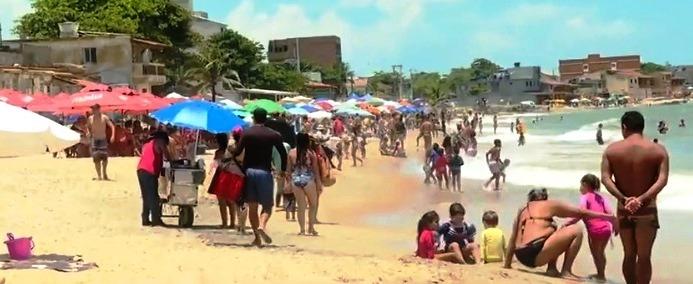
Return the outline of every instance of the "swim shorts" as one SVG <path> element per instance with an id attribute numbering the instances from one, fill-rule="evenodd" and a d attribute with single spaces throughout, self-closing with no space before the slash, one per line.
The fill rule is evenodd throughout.
<path id="1" fill-rule="evenodd" d="M 250 168 L 246 170 L 245 188 L 244 192 L 245 202 L 252 203 L 258 203 L 262 205 L 264 210 L 271 208 L 274 204 L 274 179 L 271 172 L 263 169 L 258 169 Z"/>
<path id="2" fill-rule="evenodd" d="M 92 139 L 91 150 L 93 158 L 94 157 L 100 157 L 105 155 L 106 157 L 108 154 L 108 144 L 106 139 Z"/>

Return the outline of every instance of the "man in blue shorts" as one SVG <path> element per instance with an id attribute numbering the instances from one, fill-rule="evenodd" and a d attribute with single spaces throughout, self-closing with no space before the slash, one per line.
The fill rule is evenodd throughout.
<path id="1" fill-rule="evenodd" d="M 237 156 L 244 152 L 243 168 L 245 169 L 246 175 L 244 194 L 245 200 L 248 204 L 249 208 L 249 217 L 251 225 L 255 238 L 252 244 L 257 246 L 261 246 L 263 241 L 268 244 L 272 243 L 272 240 L 266 232 L 266 226 L 272 212 L 272 208 L 274 204 L 273 196 L 274 190 L 274 181 L 272 173 L 272 156 L 273 148 L 276 148 L 280 155 L 281 159 L 281 166 L 278 175 L 282 178 L 286 169 L 287 161 L 287 154 L 281 135 L 277 132 L 265 126 L 267 119 L 267 110 L 258 107 L 253 113 L 254 125 L 244 131 L 234 155 Z M 258 205 L 262 205 L 261 213 L 258 217 Z"/>

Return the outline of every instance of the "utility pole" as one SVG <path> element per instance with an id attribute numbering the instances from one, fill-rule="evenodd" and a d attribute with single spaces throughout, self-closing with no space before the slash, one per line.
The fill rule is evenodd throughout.
<path id="1" fill-rule="evenodd" d="M 397 94 L 399 99 L 402 99 L 402 90 L 403 86 L 402 74 L 402 65 L 394 65 L 392 66 L 393 70 L 393 74 L 394 72 L 396 74 L 397 82 Z"/>
<path id="2" fill-rule="evenodd" d="M 296 68 L 298 73 L 301 73 L 300 62 L 300 48 L 299 37 L 295 38 L 296 54 Z"/>
<path id="3" fill-rule="evenodd" d="M 414 99 L 414 71 L 416 70 L 412 69 L 409 69 L 410 77 L 410 99 Z"/>

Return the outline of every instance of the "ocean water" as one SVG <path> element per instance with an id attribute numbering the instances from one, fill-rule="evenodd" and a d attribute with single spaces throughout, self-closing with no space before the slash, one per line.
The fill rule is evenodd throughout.
<path id="1" fill-rule="evenodd" d="M 522 147 L 517 146 L 517 134 L 510 132 L 510 123 L 519 116 L 509 116 L 499 117 L 499 126 L 497 134 L 493 134 L 492 119 L 489 115 L 483 118 L 483 133 L 478 137 L 480 154 L 476 157 L 466 157 L 461 176 L 466 179 L 486 179 L 490 177 L 483 155 L 490 147 L 493 139 L 501 139 L 503 144 L 502 157 L 511 159 L 511 165 L 506 171 L 508 185 L 546 187 L 552 190 L 577 190 L 580 178 L 587 173 L 594 173 L 599 177 L 601 156 L 607 145 L 622 138 L 620 130 L 620 116 L 627 110 L 639 110 L 646 118 L 645 135 L 651 139 L 657 138 L 668 150 L 670 157 L 670 174 L 669 183 L 658 198 L 659 208 L 666 210 L 693 210 L 690 205 L 693 201 L 693 192 L 687 188 L 693 181 L 693 152 L 691 146 L 693 139 L 693 125 L 687 128 L 678 128 L 679 119 L 685 119 L 687 123 L 693 119 L 693 104 L 593 110 L 581 112 L 558 114 L 523 114 L 520 118 L 527 124 L 526 145 Z M 661 120 L 667 121 L 670 129 L 668 134 L 662 135 L 656 132 L 657 123 Z M 595 138 L 598 124 L 603 124 L 603 135 L 606 145 L 598 145 Z"/>

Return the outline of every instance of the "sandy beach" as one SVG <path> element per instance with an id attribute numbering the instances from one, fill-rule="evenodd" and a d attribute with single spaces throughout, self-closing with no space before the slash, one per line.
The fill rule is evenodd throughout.
<path id="1" fill-rule="evenodd" d="M 0 212 L 0 229 L 21 236 L 32 236 L 36 245 L 34 255 L 81 255 L 86 262 L 95 262 L 100 268 L 74 273 L 64 273 L 51 270 L 1 270 L 0 275 L 9 283 L 238 283 L 243 282 L 266 283 L 276 282 L 305 283 L 562 283 L 562 281 L 519 271 L 502 269 L 498 266 L 464 266 L 413 259 L 416 219 L 405 220 L 405 225 L 387 227 L 387 215 L 432 200 L 422 197 L 420 178 L 401 174 L 407 160 L 375 155 L 376 143 L 371 143 L 365 167 L 352 168 L 347 160 L 336 185 L 327 189 L 322 198 L 319 217 L 324 224 L 317 226 L 320 237 L 299 237 L 297 223 L 284 221 L 284 212 L 277 212 L 270 221 L 269 232 L 274 237 L 274 245 L 260 249 L 249 247 L 251 237 L 216 228 L 220 222 L 215 201 L 202 190 L 194 228 L 190 229 L 140 227 L 140 194 L 135 175 L 136 158 L 112 158 L 108 169 L 114 181 L 104 182 L 92 181 L 93 167 L 90 159 L 56 159 L 47 156 L 3 159 L 3 177 L 0 181 L 0 199 L 5 201 Z M 445 214 L 447 197 L 439 197 L 438 204 L 431 205 Z M 409 144 L 410 154 L 419 155 Z M 174 224 L 176 219 L 167 219 L 167 223 Z M 9 256 L 2 254 L 0 259 L 6 260 Z"/>

